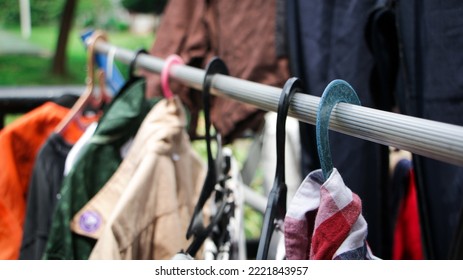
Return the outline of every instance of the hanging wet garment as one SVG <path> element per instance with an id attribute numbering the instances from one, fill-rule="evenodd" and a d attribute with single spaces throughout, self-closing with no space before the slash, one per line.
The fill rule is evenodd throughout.
<path id="1" fill-rule="evenodd" d="M 375 259 L 366 241 L 367 237 L 368 227 L 366 222 L 362 215 L 362 203 L 359 197 L 347 187 L 338 171 L 335 167 L 329 178 L 324 182 L 322 171 L 318 170 L 312 172 L 306 177 L 289 205 L 284 223 L 286 258 L 290 260 L 329 260 L 333 259 L 346 260 L 356 260 Z"/>
<path id="2" fill-rule="evenodd" d="M 47 102 L 41 106 L 29 112 L 6 127 L 0 133 L 0 165 L 2 172 L 0 172 L 0 259 L 18 259 L 20 250 L 24 220 L 26 212 L 26 201 L 29 183 L 33 168 L 35 158 L 41 147 L 60 121 L 64 118 L 70 110 L 51 102 Z M 82 132 L 78 127 L 71 125 L 65 136 L 66 140 L 70 142 L 75 142 L 80 136 Z"/>
<path id="3" fill-rule="evenodd" d="M 119 168 L 100 192 L 74 217 L 72 229 L 89 238 L 98 239 L 89 259 L 169 259 L 188 244 L 185 234 L 195 204 L 204 180 L 205 170 L 199 157 L 192 148 L 185 129 L 187 124 L 184 110 L 179 98 L 175 96 L 172 100 L 163 99 L 148 114 L 135 138 L 131 149 Z M 78 228 L 78 223 L 91 215 L 97 222 L 92 229 Z"/>
<path id="4" fill-rule="evenodd" d="M 237 2 L 224 0 L 207 1 L 171 0 L 166 7 L 161 23 L 156 33 L 156 39 L 150 53 L 155 56 L 164 58 L 173 53 L 180 55 L 186 64 L 202 68 L 212 56 L 218 56 L 226 62 L 231 76 L 274 86 L 282 86 L 289 77 L 287 58 L 277 56 L 275 44 L 275 21 L 276 7 L 275 0 L 242 0 Z M 211 121 L 223 138 L 224 145 L 229 143 L 247 129 L 257 130 L 262 123 L 264 112 L 251 105 L 225 98 L 214 97 L 211 103 Z M 172 85 L 176 93 L 180 95 L 183 102 L 192 114 L 192 122 L 189 132 L 193 135 L 196 130 L 197 117 L 202 105 L 201 99 L 195 94 L 191 94 L 189 88 Z M 161 95 L 161 90 L 159 76 L 154 74 L 149 76 L 147 91 L 148 96 Z"/>
<path id="5" fill-rule="evenodd" d="M 83 149 L 80 156 L 75 165 L 64 179 L 60 194 L 60 199 L 57 205 L 53 218 L 51 229 L 44 256 L 45 259 L 87 259 L 95 243 L 94 240 L 72 233 L 70 227 L 70 222 L 75 213 L 81 209 L 104 185 L 116 170 L 122 160 L 121 149 L 128 140 L 136 134 L 142 121 L 157 100 L 147 100 L 144 95 L 145 83 L 142 79 L 125 86 L 106 110 L 100 120 L 95 132 L 90 141 Z M 90 231 L 95 227 L 96 221 L 91 214 L 80 221 L 80 226 Z"/>
<path id="6" fill-rule="evenodd" d="M 394 229 L 394 237 L 392 259 L 397 260 L 420 260 L 424 258 L 423 253 L 418 207 L 415 179 L 413 172 L 411 160 L 403 159 L 398 162 L 395 168 L 392 182 L 396 184 L 394 188 L 401 188 L 399 196 L 399 202 L 396 221 Z"/>
<path id="7" fill-rule="evenodd" d="M 335 1 L 317 0 L 313 1 L 297 0 L 286 1 L 286 26 L 288 50 L 290 61 L 291 74 L 302 79 L 308 93 L 320 96 L 328 83 L 335 79 L 343 79 L 355 88 L 363 105 L 367 107 L 377 107 L 370 83 L 371 73 L 374 63 L 374 58 L 368 47 L 365 35 L 365 31 L 370 14 L 381 0 L 361 0 Z M 388 148 L 375 143 L 334 132 L 330 132 L 333 161 L 343 177 L 347 185 L 351 186 L 352 190 L 363 198 L 364 213 L 369 226 L 369 243 L 376 254 L 381 257 L 390 255 L 392 231 L 388 226 L 390 222 L 387 218 L 385 200 L 387 195 L 388 163 Z M 315 132 L 313 126 L 301 122 L 302 168 L 302 174 L 306 174 L 319 168 L 316 149 Z"/>
<path id="8" fill-rule="evenodd" d="M 463 31 L 461 27 L 463 23 L 463 2 L 458 0 L 438 1 L 414 1 L 397 1 L 397 22 L 399 38 L 401 66 L 399 78 L 397 99 L 402 113 L 422 118 L 463 126 L 463 77 L 460 72 L 463 62 Z M 458 224 L 463 208 L 463 201 L 460 196 L 463 191 L 463 168 L 432 159 L 416 156 L 413 159 L 418 194 L 420 195 L 420 214 L 427 222 L 423 231 L 425 257 L 431 259 L 445 259 L 457 257 L 451 253 L 455 248 L 455 238 L 459 235 L 461 244 L 463 228 L 458 228 Z"/>
<path id="9" fill-rule="evenodd" d="M 50 229 L 51 222 L 55 206 L 58 200 L 57 195 L 58 195 L 62 184 L 64 167 L 66 158 L 72 146 L 59 134 L 53 133 L 42 147 L 37 156 L 28 190 L 27 208 L 20 254 L 20 259 L 30 260 L 35 259 L 41 259 L 44 252 Z"/>

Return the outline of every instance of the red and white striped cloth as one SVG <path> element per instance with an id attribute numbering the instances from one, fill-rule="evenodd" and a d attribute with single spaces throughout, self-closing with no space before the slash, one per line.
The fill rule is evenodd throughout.
<path id="1" fill-rule="evenodd" d="M 360 198 L 345 185 L 338 171 L 334 169 L 330 177 L 323 183 L 322 170 L 313 171 L 306 177 L 289 205 L 284 223 L 286 258 L 292 260 L 302 260 L 306 259 L 315 260 L 340 259 L 377 259 L 371 252 L 366 240 L 367 234 L 367 224 L 361 213 L 362 208 Z"/>

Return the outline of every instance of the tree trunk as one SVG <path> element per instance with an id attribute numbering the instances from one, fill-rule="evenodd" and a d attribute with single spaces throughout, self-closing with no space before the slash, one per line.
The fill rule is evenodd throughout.
<path id="1" fill-rule="evenodd" d="M 66 0 L 63 11 L 60 24 L 59 35 L 52 64 L 52 73 L 58 75 L 63 76 L 67 76 L 66 59 L 66 51 L 68 40 L 69 34 L 71 30 L 74 17 L 77 0 Z"/>

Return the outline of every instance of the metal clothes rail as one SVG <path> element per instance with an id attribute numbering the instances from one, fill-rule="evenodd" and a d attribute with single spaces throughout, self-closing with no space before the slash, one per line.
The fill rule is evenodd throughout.
<path id="1" fill-rule="evenodd" d="M 339 103 L 333 110 L 330 120 L 330 129 L 339 132 L 359 138 L 409 151 L 416 154 L 457 165 L 463 166 L 463 127 L 379 110 L 370 108 L 343 103 Z M 233 99 L 253 105 L 263 110 L 277 112 L 278 102 L 282 89 L 228 76 L 218 74 L 213 78 L 212 87 L 212 94 Z M 288 115 L 306 123 L 315 124 L 318 105 L 320 98 L 302 93 L 296 93 L 292 100 Z M 204 75 L 204 70 L 183 65 L 173 65 L 170 71 L 170 76 L 186 85 L 201 91 Z M 96 44 L 96 52 L 107 54 L 111 51 L 116 59 L 124 63 L 129 64 L 135 56 L 135 52 L 120 48 L 98 40 Z M 148 55 L 140 54 L 135 65 L 155 73 L 160 73 L 164 65 L 164 60 Z"/>
<path id="2" fill-rule="evenodd" d="M 0 86 L 0 130 L 4 127 L 6 114 L 12 114 L 25 113 L 39 106 L 48 101 L 56 100 L 65 95 L 79 96 L 84 90 L 85 86 L 79 85 L 71 85 L 69 86 Z"/>

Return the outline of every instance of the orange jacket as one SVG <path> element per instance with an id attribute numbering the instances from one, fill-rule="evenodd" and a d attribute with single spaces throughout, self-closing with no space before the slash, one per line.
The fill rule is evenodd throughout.
<path id="1" fill-rule="evenodd" d="M 36 155 L 41 147 L 60 121 L 65 117 L 70 110 L 66 108 L 51 102 L 47 102 L 41 106 L 29 112 L 6 127 L 0 133 L 0 250 L 0 259 L 18 259 L 22 238 L 23 224 L 25 216 L 27 197 L 27 191 Z M 81 129 L 76 125 L 72 123 L 66 131 L 64 137 L 68 141 L 73 143 L 79 138 L 82 133 Z"/>

